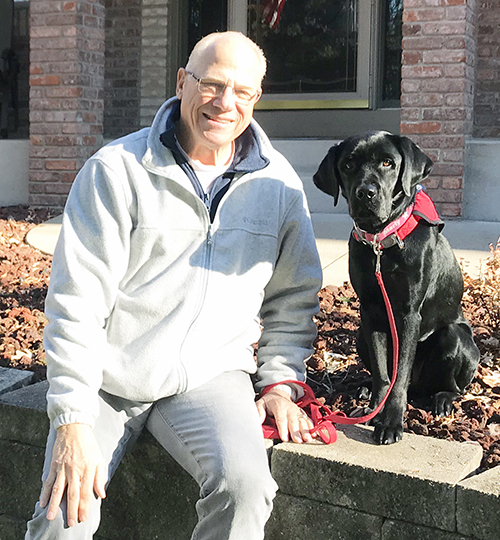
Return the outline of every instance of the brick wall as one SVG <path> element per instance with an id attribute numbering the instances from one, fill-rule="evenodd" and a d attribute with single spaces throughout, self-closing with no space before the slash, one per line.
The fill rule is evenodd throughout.
<path id="1" fill-rule="evenodd" d="M 173 50 L 177 48 L 178 44 L 169 42 L 169 25 L 176 24 L 169 20 L 171 0 L 143 0 L 142 42 L 141 81 L 140 126 L 149 126 L 158 109 L 168 96 L 169 92 L 168 80 L 169 76 L 169 60 Z"/>
<path id="2" fill-rule="evenodd" d="M 30 142 L 30 204 L 37 206 L 62 207 L 77 172 L 89 156 L 102 144 L 103 134 L 104 28 L 104 4 L 99 0 L 30 0 Z"/>
<path id="3" fill-rule="evenodd" d="M 474 136 L 479 138 L 500 137 L 500 0 L 491 0 L 486 2 L 480 1 L 478 6 L 477 35 L 477 75 L 474 114 Z"/>
<path id="4" fill-rule="evenodd" d="M 409 136 L 431 156 L 435 163 L 433 171 L 427 182 L 428 189 L 442 216 L 453 217 L 460 216 L 462 211 L 463 168 L 466 137 L 472 134 L 474 85 L 476 0 L 404 0 L 401 117 L 401 133 Z"/>
<path id="5" fill-rule="evenodd" d="M 140 77 L 142 0 L 106 0 L 105 30 L 105 62 L 104 105 L 104 137 L 109 138 L 115 138 L 138 129 L 140 125 Z"/>

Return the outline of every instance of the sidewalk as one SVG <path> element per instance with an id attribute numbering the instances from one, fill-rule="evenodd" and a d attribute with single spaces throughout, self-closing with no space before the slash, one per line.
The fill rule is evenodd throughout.
<path id="1" fill-rule="evenodd" d="M 323 271 L 323 285 L 334 284 L 338 285 L 348 280 L 348 252 L 347 243 L 352 227 L 352 219 L 346 214 L 312 214 L 312 219 Z M 487 222 L 462 220 L 445 221 L 443 233 L 450 243 L 463 270 L 472 277 L 478 277 L 490 253 L 489 244 L 496 245 L 497 241 L 500 236 L 500 222 Z"/>
<path id="2" fill-rule="evenodd" d="M 322 266 L 324 273 L 323 284 L 341 284 L 348 279 L 348 270 L 347 243 L 352 226 L 352 222 L 348 214 L 312 213 L 312 219 Z M 443 232 L 449 241 L 464 271 L 472 277 L 478 277 L 480 273 L 485 260 L 489 257 L 489 243 L 495 245 L 500 235 L 500 222 L 491 222 L 460 220 L 447 221 Z M 60 231 L 61 215 L 49 221 L 34 228 L 27 234 L 27 242 L 34 247 L 46 253 L 52 254 Z"/>

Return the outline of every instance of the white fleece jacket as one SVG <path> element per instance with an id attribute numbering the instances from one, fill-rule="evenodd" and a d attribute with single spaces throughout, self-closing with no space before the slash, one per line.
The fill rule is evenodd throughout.
<path id="1" fill-rule="evenodd" d="M 256 390 L 287 379 L 304 380 L 304 361 L 309 356 L 316 329 L 311 317 L 319 310 L 316 295 L 321 283 L 321 270 L 302 183 L 286 159 L 275 150 L 255 121 L 252 125 L 259 135 L 262 152 L 271 162 L 265 169 L 235 177 L 220 203 L 212 224 L 206 206 L 195 192 L 193 185 L 159 138 L 174 100 L 169 100 L 159 111 L 151 128 L 143 129 L 109 144 L 87 161 L 74 182 L 64 213 L 62 231 L 55 251 L 46 307 L 48 322 L 44 337 L 50 386 L 48 394 L 48 415 L 55 426 L 77 422 L 93 425 L 98 411 L 98 390 L 139 402 L 150 402 L 194 388 L 225 371 L 242 370 L 256 375 Z M 252 344 L 259 341 L 258 366 L 254 361 Z"/>

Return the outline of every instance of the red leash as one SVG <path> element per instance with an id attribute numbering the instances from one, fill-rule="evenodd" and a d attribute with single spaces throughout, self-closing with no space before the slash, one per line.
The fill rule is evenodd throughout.
<path id="1" fill-rule="evenodd" d="M 311 435 L 317 434 L 327 445 L 336 441 L 337 435 L 334 423 L 350 425 L 365 423 L 374 418 L 380 411 L 386 402 L 395 383 L 397 377 L 399 342 L 395 320 L 390 302 L 382 277 L 380 265 L 381 248 L 374 248 L 377 259 L 376 264 L 375 276 L 381 290 L 386 309 L 391 333 L 393 348 L 393 371 L 390 385 L 384 397 L 377 407 L 368 414 L 360 417 L 347 417 L 343 412 L 333 412 L 326 406 L 319 403 L 310 387 L 306 384 L 299 381 L 289 380 L 267 386 L 261 394 L 264 395 L 279 384 L 291 383 L 301 386 L 304 391 L 304 395 L 296 404 L 305 411 L 314 424 Z M 263 425 L 264 438 L 280 439 L 274 419 L 268 417 Z"/>

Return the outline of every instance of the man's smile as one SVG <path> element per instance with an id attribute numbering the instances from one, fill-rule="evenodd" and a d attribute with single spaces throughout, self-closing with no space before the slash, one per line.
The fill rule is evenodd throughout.
<path id="1" fill-rule="evenodd" d="M 233 122 L 234 121 L 230 119 L 226 119 L 215 116 L 208 115 L 207 113 L 203 113 L 203 116 L 210 121 L 222 124 L 229 124 Z"/>

